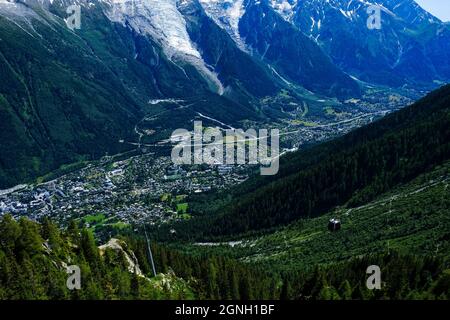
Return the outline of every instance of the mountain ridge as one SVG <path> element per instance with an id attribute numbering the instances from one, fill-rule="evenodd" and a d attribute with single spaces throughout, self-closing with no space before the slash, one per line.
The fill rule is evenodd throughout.
<path id="1" fill-rule="evenodd" d="M 0 110 L 3 120 L 1 137 L 4 151 L 0 157 L 0 187 L 4 188 L 33 179 L 65 164 L 99 158 L 103 155 L 131 150 L 140 137 L 134 128 L 147 116 L 160 115 L 151 130 L 159 132 L 145 141 L 152 143 L 167 137 L 174 129 L 188 126 L 199 112 L 236 126 L 246 122 L 269 123 L 286 116 L 282 103 L 301 107 L 309 101 L 324 101 L 328 99 L 338 104 L 340 100 L 356 98 L 370 90 L 370 77 L 361 77 L 369 83 L 358 82 L 343 62 L 338 61 L 324 43 L 316 43 L 305 30 L 302 22 L 284 17 L 274 8 L 274 2 L 247 0 L 200 1 L 196 0 L 164 0 L 153 6 L 140 0 L 108 0 L 93 2 L 85 0 L 37 0 L 10 2 L 2 0 L 0 4 L 0 55 L 3 81 L 0 85 Z M 427 86 L 434 87 L 433 81 L 446 81 L 445 77 L 434 79 L 438 69 L 443 75 L 450 71 L 450 64 L 432 65 L 428 63 L 400 64 L 406 76 L 397 77 L 381 63 L 376 62 L 374 77 L 393 80 L 397 85 L 419 70 L 426 76 Z M 446 43 L 436 38 L 436 32 L 442 29 L 439 21 L 427 22 L 422 18 L 424 26 L 421 31 L 425 38 L 422 51 L 413 46 L 408 61 L 422 59 L 425 53 L 432 53 L 427 61 L 446 61 Z M 64 20 L 67 16 L 66 9 L 72 3 L 82 7 L 82 24 L 80 30 L 69 30 Z M 172 103 L 151 104 L 150 101 L 170 101 L 185 100 L 182 106 Z M 407 9 L 401 9 L 404 20 L 410 19 Z M 447 36 L 446 28 L 439 34 L 444 41 Z M 320 105 L 312 114 L 324 113 Z M 368 70 L 362 67 L 357 77 Z M 337 28 L 345 30 L 348 26 L 344 24 Z"/>

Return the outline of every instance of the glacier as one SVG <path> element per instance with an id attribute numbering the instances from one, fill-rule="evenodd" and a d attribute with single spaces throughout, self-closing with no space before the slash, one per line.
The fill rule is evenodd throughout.
<path id="1" fill-rule="evenodd" d="M 244 40 L 241 37 L 239 31 L 239 23 L 245 12 L 244 0 L 199 0 L 199 1 L 206 13 L 214 22 L 228 33 L 235 42 L 240 49 L 246 52 L 249 52 Z"/>
<path id="2" fill-rule="evenodd" d="M 295 13 L 295 10 L 297 6 L 297 0 L 270 0 L 270 4 L 273 9 L 287 21 L 291 21 Z"/>
<path id="3" fill-rule="evenodd" d="M 124 25 L 128 25 L 140 34 L 148 36 L 157 41 L 162 47 L 167 58 L 171 61 L 175 63 L 182 61 L 193 65 L 208 82 L 211 89 L 221 95 L 224 93 L 224 88 L 217 75 L 204 61 L 201 54 L 192 42 L 188 33 L 185 19 L 178 9 L 178 5 L 182 5 L 189 0 L 102 0 L 108 4 L 108 8 L 105 12 L 106 16 L 113 22 L 120 23 Z"/>

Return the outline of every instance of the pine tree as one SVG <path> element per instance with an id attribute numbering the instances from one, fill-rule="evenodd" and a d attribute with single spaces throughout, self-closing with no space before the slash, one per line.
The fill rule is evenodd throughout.
<path id="1" fill-rule="evenodd" d="M 14 252 L 17 242 L 21 235 L 21 229 L 18 223 L 9 214 L 2 217 L 0 221 L 0 248 L 4 250 L 6 254 L 10 255 Z"/>
<path id="2" fill-rule="evenodd" d="M 134 299 L 139 299 L 140 297 L 140 280 L 138 274 L 137 276 L 136 268 L 135 271 L 131 279 L 131 290 L 130 288 L 131 293 L 131 297 Z"/>
<path id="3" fill-rule="evenodd" d="M 41 224 L 41 230 L 42 238 L 48 241 L 50 248 L 58 254 L 62 246 L 62 241 L 59 230 L 58 230 L 57 226 L 46 217 L 45 217 L 42 223 Z"/>
<path id="4" fill-rule="evenodd" d="M 352 289 L 350 284 L 348 280 L 346 280 L 340 285 L 339 290 L 339 292 L 343 300 L 351 300 L 352 298 Z"/>
<path id="5" fill-rule="evenodd" d="M 208 269 L 207 278 L 208 294 L 211 299 L 217 299 L 220 297 L 218 283 L 218 271 L 216 266 L 215 261 L 211 261 L 210 260 Z"/>
<path id="6" fill-rule="evenodd" d="M 34 222 L 22 217 L 19 221 L 21 232 L 20 237 L 17 241 L 17 249 L 20 257 L 25 254 L 25 253 L 31 257 L 42 252 L 43 248 L 42 244 L 44 242 L 40 235 L 39 226 Z"/>
<path id="7" fill-rule="evenodd" d="M 238 300 L 241 298 L 239 290 L 239 282 L 238 277 L 235 272 L 234 269 L 231 269 L 231 289 L 232 299 L 237 300 Z"/>
<path id="8" fill-rule="evenodd" d="M 290 283 L 286 278 L 285 280 L 284 278 L 283 283 L 281 290 L 280 296 L 280 300 L 290 300 L 291 294 L 291 287 Z"/>
<path id="9" fill-rule="evenodd" d="M 97 246 L 96 246 L 94 237 L 92 233 L 86 229 L 83 229 L 81 233 L 81 247 L 83 255 L 88 263 L 92 269 L 93 272 L 97 273 L 100 271 L 99 258 L 99 254 Z"/>

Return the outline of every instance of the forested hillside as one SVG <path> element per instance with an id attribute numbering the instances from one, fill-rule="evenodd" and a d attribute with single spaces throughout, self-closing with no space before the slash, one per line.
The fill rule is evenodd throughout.
<path id="1" fill-rule="evenodd" d="M 60 232 L 57 227 L 47 220 L 40 224 L 23 219 L 17 222 L 13 220 L 8 215 L 0 220 L 0 299 L 23 299 L 27 300 L 68 299 L 136 299 L 143 298 L 150 299 L 179 298 L 186 299 L 195 297 L 187 282 L 172 275 L 151 279 L 129 272 L 127 260 L 122 252 L 110 248 L 101 253 L 97 247 L 93 236 L 85 229 L 81 230 L 73 223 L 65 232 Z M 77 265 L 81 272 L 81 290 L 70 291 L 66 286 L 66 282 L 69 276 L 66 272 L 67 265 Z"/>
<path id="2" fill-rule="evenodd" d="M 302 219 L 270 233 L 232 239 L 235 246 L 229 246 L 225 241 L 221 245 L 201 246 L 194 244 L 179 244 L 184 252 L 195 254 L 199 250 L 211 254 L 228 256 L 250 263 L 256 263 L 272 269 L 287 270 L 303 270 L 319 264 L 330 264 L 369 254 L 381 254 L 393 251 L 421 256 L 432 254 L 449 260 L 450 246 L 450 199 L 448 186 L 450 182 L 450 161 L 428 173 L 421 175 L 409 183 L 395 188 L 365 204 L 354 208 L 338 207 L 318 217 Z M 329 219 L 340 219 L 341 227 L 338 232 L 330 232 L 327 227 Z"/>
<path id="3" fill-rule="evenodd" d="M 56 169 L 62 165 L 80 161 L 97 159 L 107 154 L 117 154 L 133 147 L 118 141 L 136 141 L 135 125 L 146 115 L 166 112 L 155 126 L 157 131 L 167 130 L 165 140 L 175 128 L 186 127 L 198 110 L 231 123 L 236 120 L 258 118 L 254 106 L 240 96 L 241 100 L 237 103 L 211 92 L 201 75 L 191 66 L 178 66 L 163 53 L 160 45 L 152 38 L 133 32 L 126 27 L 108 20 L 100 6 L 94 6 L 89 10 L 83 8 L 83 28 L 74 32 L 67 28 L 62 18 L 66 16 L 65 7 L 60 5 L 60 1 L 55 1 L 49 12 L 35 4 L 1 2 L 0 7 L 0 118 L 0 137 L 2 149 L 0 156 L 0 189 L 26 182 Z M 150 99 L 182 99 L 189 108 L 175 112 L 173 104 L 166 108 L 149 104 Z"/>
<path id="4" fill-rule="evenodd" d="M 243 263 L 223 256 L 201 253 L 188 255 L 168 247 L 159 245 L 152 245 L 158 276 L 152 277 L 146 249 L 146 242 L 140 237 L 126 237 L 120 240 L 123 250 L 103 246 L 98 248 L 90 232 L 85 229 L 80 230 L 73 222 L 66 230 L 60 231 L 47 219 L 41 225 L 23 218 L 17 222 L 6 216 L 0 220 L 0 299 L 24 300 L 71 299 L 222 299 L 306 299 L 417 299 L 446 299 L 449 295 L 450 274 L 447 265 L 443 259 L 431 256 L 423 257 L 392 252 L 352 259 L 338 263 L 313 267 L 308 270 L 291 270 L 281 272 L 259 265 Z M 384 282 L 388 284 L 380 291 L 370 291 L 365 286 L 365 268 L 371 264 L 383 265 Z M 81 271 L 81 290 L 68 290 L 66 284 L 68 276 L 65 269 L 69 265 L 78 265 Z M 130 257 L 138 263 L 130 270 Z"/>
<path id="5" fill-rule="evenodd" d="M 338 207 L 319 217 L 302 219 L 274 232 L 261 235 L 249 235 L 218 243 L 173 243 L 172 246 L 193 256 L 220 256 L 238 260 L 246 264 L 262 268 L 283 279 L 283 285 L 278 293 L 282 299 L 448 299 L 450 295 L 450 227 L 450 201 L 448 185 L 450 181 L 450 161 L 418 177 L 412 181 L 391 190 L 372 201 L 354 208 Z M 366 270 L 369 265 L 380 266 L 382 277 L 382 290 L 368 290 L 366 284 L 367 275 Z M 342 228 L 336 232 L 330 232 L 327 227 L 331 218 L 339 218 Z"/>
<path id="6" fill-rule="evenodd" d="M 150 265 L 146 242 L 138 236 L 127 237 L 117 241 L 123 249 L 119 250 L 115 246 L 105 245 L 99 248 L 91 232 L 86 229 L 79 229 L 75 222 L 71 223 L 66 230 L 60 230 L 48 219 L 39 224 L 23 218 L 17 222 L 7 215 L 0 219 L 0 300 L 5 299 L 45 300 L 50 299 L 86 299 L 90 300 L 107 299 L 226 299 L 259 299 L 276 298 L 280 286 L 279 277 L 273 277 L 261 269 L 248 266 L 231 259 L 212 256 L 192 257 L 158 245 L 152 245 L 158 275 L 154 278 Z M 69 290 L 65 284 L 69 276 L 65 271 L 68 265 L 79 266 L 81 273 L 81 290 Z M 130 266 L 130 258 L 134 264 Z"/>
<path id="7" fill-rule="evenodd" d="M 146 249 L 146 242 L 140 237 L 125 238 L 120 241 L 124 249 L 104 248 L 99 250 L 91 234 L 85 229 L 79 230 L 74 223 L 66 230 L 61 232 L 47 219 L 41 225 L 22 218 L 18 223 L 6 215 L 0 222 L 0 299 L 46 300 L 51 299 L 191 299 L 300 299 L 304 300 L 369 299 L 448 299 L 450 275 L 447 262 L 438 256 L 417 256 L 395 252 L 369 255 L 331 264 L 315 265 L 305 270 L 287 270 L 282 272 L 259 265 L 251 265 L 218 255 L 201 253 L 188 255 L 162 245 L 151 245 L 159 275 L 152 278 Z M 372 264 L 383 265 L 383 290 L 369 291 L 365 285 L 366 278 L 365 269 Z M 65 270 L 66 264 L 79 266 L 81 270 L 81 290 L 68 290 L 66 286 L 68 275 Z M 137 260 L 134 271 L 130 270 L 127 255 Z"/>

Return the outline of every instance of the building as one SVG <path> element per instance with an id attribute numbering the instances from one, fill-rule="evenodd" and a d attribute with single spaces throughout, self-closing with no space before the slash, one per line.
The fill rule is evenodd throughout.
<path id="1" fill-rule="evenodd" d="M 332 232 L 340 230 L 341 226 L 341 221 L 338 219 L 333 218 L 329 220 L 328 226 L 328 230 Z"/>

